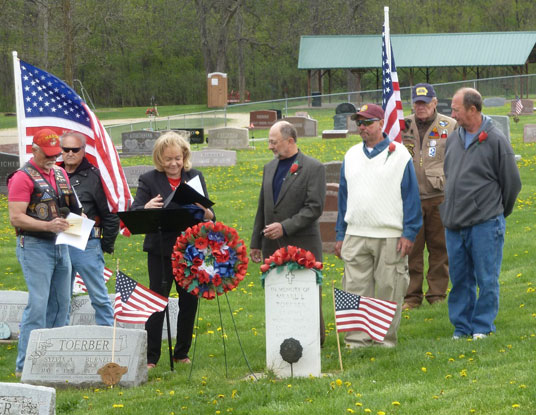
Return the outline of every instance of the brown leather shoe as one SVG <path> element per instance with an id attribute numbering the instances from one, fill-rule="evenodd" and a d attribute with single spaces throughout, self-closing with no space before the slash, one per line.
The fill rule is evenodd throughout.
<path id="1" fill-rule="evenodd" d="M 417 304 L 409 303 L 405 302 L 402 307 L 402 311 L 410 310 L 416 308 L 420 307 L 421 306 Z"/>
<path id="2" fill-rule="evenodd" d="M 156 367 L 156 364 L 152 363 L 148 363 L 147 365 L 147 369 L 150 370 Z"/>

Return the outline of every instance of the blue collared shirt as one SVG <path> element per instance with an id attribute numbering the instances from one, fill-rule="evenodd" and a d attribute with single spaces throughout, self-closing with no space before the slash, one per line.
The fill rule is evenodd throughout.
<path id="1" fill-rule="evenodd" d="M 422 225 L 422 216 L 419 189 L 417 179 L 411 158 L 406 165 L 401 183 L 401 192 L 403 204 L 403 229 L 402 236 L 407 239 L 413 242 L 416 237 L 418 232 Z M 338 215 L 336 225 L 336 241 L 343 241 L 347 228 L 347 224 L 344 219 L 347 209 L 348 190 L 345 175 L 345 163 L 343 159 L 341 170 L 338 197 Z M 363 149 L 366 156 L 371 159 L 381 153 L 390 143 L 387 137 L 380 142 L 369 152 L 364 144 Z"/>

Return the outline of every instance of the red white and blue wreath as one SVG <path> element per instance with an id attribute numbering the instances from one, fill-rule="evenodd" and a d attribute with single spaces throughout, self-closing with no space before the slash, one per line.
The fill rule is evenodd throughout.
<path id="1" fill-rule="evenodd" d="M 178 237 L 172 253 L 172 265 L 175 278 L 179 285 L 192 294 L 201 298 L 214 299 L 216 295 L 220 295 L 237 287 L 244 278 L 247 271 L 248 263 L 247 250 L 243 240 L 239 238 L 235 229 L 227 226 L 220 222 L 202 222 L 187 229 Z"/>

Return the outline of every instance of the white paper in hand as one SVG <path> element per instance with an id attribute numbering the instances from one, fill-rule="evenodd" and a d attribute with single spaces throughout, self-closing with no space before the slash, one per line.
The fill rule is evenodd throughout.
<path id="1" fill-rule="evenodd" d="M 64 232 L 58 233 L 56 240 L 56 245 L 62 244 L 66 244 L 77 248 L 81 250 L 85 250 L 90 233 L 95 223 L 95 221 L 75 214 L 70 212 L 66 219 L 69 220 L 75 218 L 81 218 L 82 220 L 80 235 L 75 235 Z"/>
<path id="2" fill-rule="evenodd" d="M 197 176 L 196 176 L 186 183 L 200 194 L 206 197 L 203 190 L 199 176 L 198 174 Z"/>

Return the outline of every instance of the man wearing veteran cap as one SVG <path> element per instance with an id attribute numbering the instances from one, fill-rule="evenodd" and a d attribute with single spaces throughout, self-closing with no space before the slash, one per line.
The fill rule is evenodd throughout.
<path id="1" fill-rule="evenodd" d="M 363 106 L 354 117 L 363 141 L 349 149 L 344 158 L 341 170 L 338 198 L 338 214 L 336 228 L 336 255 L 345 261 L 343 289 L 354 294 L 396 302 L 398 306 L 392 323 L 381 346 L 394 347 L 397 342 L 397 332 L 400 321 L 401 307 L 408 284 L 407 256 L 411 250 L 422 221 L 418 184 L 410 154 L 402 144 L 390 141 L 382 131 L 384 120 L 384 112 L 380 106 L 369 104 Z M 346 345 L 351 348 L 370 346 L 374 341 L 362 331 L 347 332 L 345 339 Z"/>
<path id="2" fill-rule="evenodd" d="M 423 296 L 431 304 L 445 300 L 449 281 L 448 266 L 448 258 L 446 249 L 444 228 L 439 215 L 439 206 L 443 201 L 445 179 L 443 169 L 447 137 L 454 129 L 457 123 L 454 119 L 438 113 L 436 109 L 437 99 L 435 91 L 432 85 L 425 83 L 421 83 L 414 86 L 412 93 L 412 100 L 414 113 L 405 119 L 406 127 L 402 132 L 403 143 L 411 154 L 419 186 L 423 221 L 423 225 L 416 238 L 415 243 L 409 257 L 409 268 L 410 282 L 405 298 L 403 309 L 409 309 L 419 307 L 423 300 Z M 425 244 L 428 252 L 428 270 L 426 276 L 428 287 L 427 293 L 423 295 L 423 282 L 424 266 L 423 256 Z"/>
<path id="3" fill-rule="evenodd" d="M 67 245 L 55 245 L 57 234 L 68 229 L 69 225 L 64 216 L 69 210 L 79 214 L 80 210 L 66 173 L 63 169 L 55 165 L 56 159 L 61 153 L 60 141 L 58 135 L 50 129 L 41 129 L 34 135 L 32 146 L 33 158 L 8 178 L 8 205 L 11 224 L 15 227 L 17 235 L 17 244 L 16 253 L 24 275 L 28 289 L 28 303 L 23 313 L 21 324 L 16 365 L 16 375 L 20 376 L 24 365 L 26 350 L 30 333 L 34 329 L 58 327 L 65 325 L 69 305 L 71 264 Z"/>

